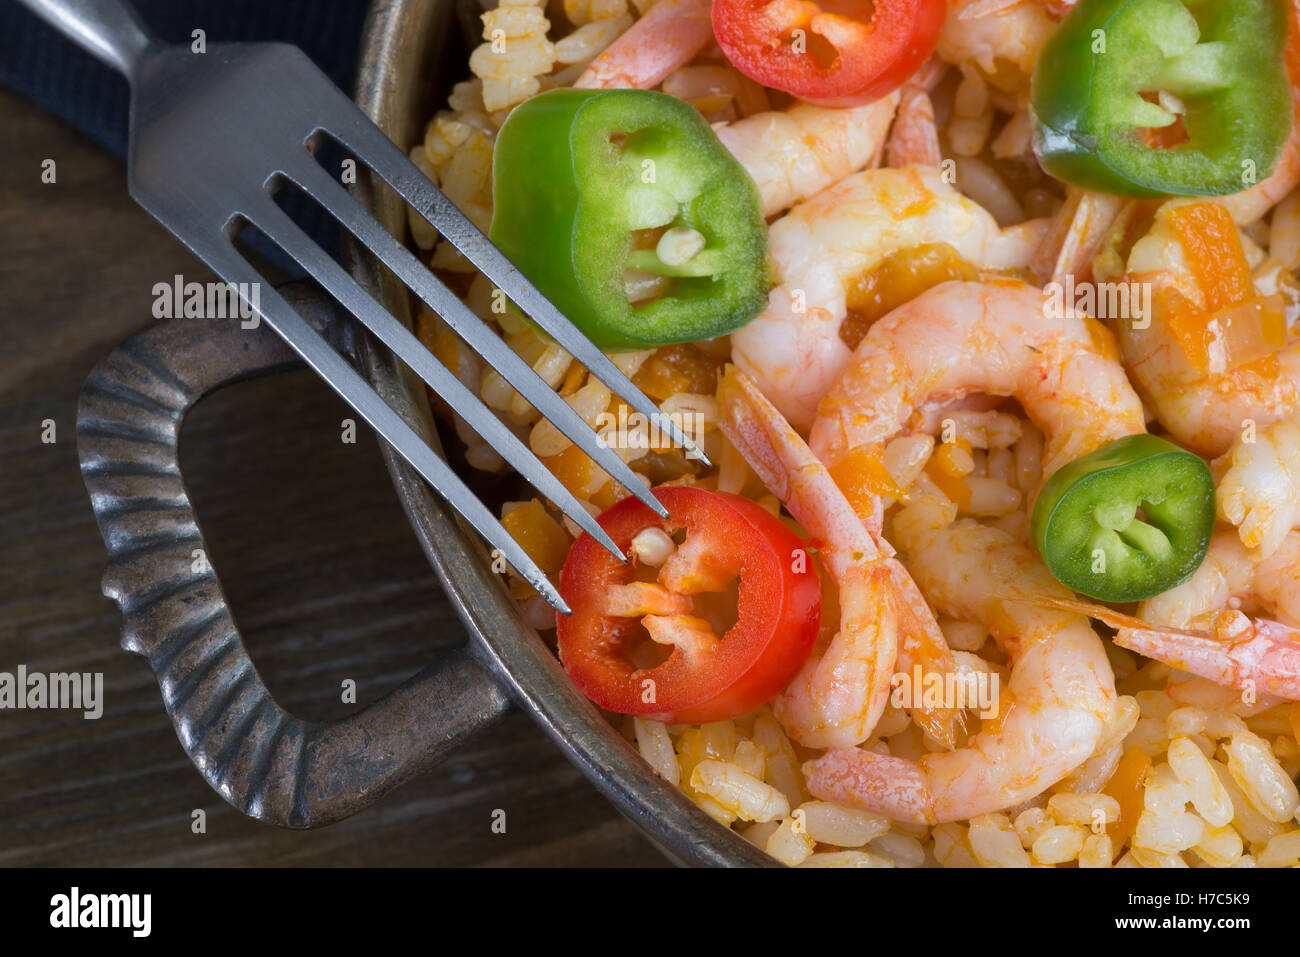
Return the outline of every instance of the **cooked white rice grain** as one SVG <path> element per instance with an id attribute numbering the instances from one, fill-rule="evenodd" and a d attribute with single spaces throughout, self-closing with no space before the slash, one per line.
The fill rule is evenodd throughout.
<path id="1" fill-rule="evenodd" d="M 1271 820 L 1256 810 L 1236 783 L 1228 767 L 1217 761 L 1213 761 L 1212 767 L 1232 802 L 1234 811 L 1233 825 L 1246 840 L 1252 844 L 1265 843 L 1272 837 L 1283 830 L 1283 825 Z"/>
<path id="2" fill-rule="evenodd" d="M 888 868 L 896 866 L 893 862 L 884 857 L 869 852 L 857 851 L 841 851 L 837 852 L 821 852 L 812 854 L 797 866 L 803 868 Z"/>
<path id="3" fill-rule="evenodd" d="M 1019 491 L 999 479 L 977 476 L 966 477 L 966 482 L 971 494 L 970 501 L 965 510 L 969 514 L 982 517 L 998 517 L 1011 514 L 1021 507 L 1022 497 Z"/>
<path id="4" fill-rule="evenodd" d="M 1132 847 L 1130 853 L 1137 865 L 1144 868 L 1187 868 L 1191 866 L 1178 854 L 1164 853 L 1138 847 Z"/>
<path id="5" fill-rule="evenodd" d="M 1188 795 L 1182 784 L 1167 763 L 1163 762 L 1152 766 L 1149 772 L 1143 796 L 1144 808 L 1161 817 L 1171 817 L 1183 811 L 1188 803 Z"/>
<path id="6" fill-rule="evenodd" d="M 1250 731 L 1235 733 L 1224 746 L 1228 756 L 1228 768 L 1234 780 L 1252 806 L 1269 820 L 1279 823 L 1290 821 L 1300 804 L 1300 796 L 1294 783 L 1274 756 L 1267 742 Z"/>
<path id="7" fill-rule="evenodd" d="M 731 762 L 759 780 L 765 778 L 766 764 L 766 755 L 763 749 L 750 740 L 741 740 L 737 745 Z"/>
<path id="8" fill-rule="evenodd" d="M 679 782 L 679 766 L 672 742 L 664 723 L 634 718 L 634 726 L 636 741 L 641 755 L 660 776 L 676 787 Z"/>
<path id="9" fill-rule="evenodd" d="M 1108 834 L 1090 834 L 1083 842 L 1083 846 L 1078 856 L 1078 867 L 1083 868 L 1111 868 L 1113 858 L 1113 842 Z"/>
<path id="10" fill-rule="evenodd" d="M 938 824 L 933 830 L 935 859 L 945 868 L 969 868 L 978 866 L 978 861 L 970 847 L 965 827 L 956 823 Z"/>
<path id="11" fill-rule="evenodd" d="M 896 830 L 892 830 L 870 841 L 870 850 L 894 862 L 896 866 L 903 868 L 921 867 L 925 859 L 925 851 L 920 840 L 915 837 L 900 833 Z"/>
<path id="12" fill-rule="evenodd" d="M 1022 425 L 1022 435 L 1014 446 L 1017 485 L 1023 494 L 1030 495 L 1036 492 L 1041 481 L 1042 459 L 1044 440 L 1043 433 L 1030 423 Z"/>
<path id="13" fill-rule="evenodd" d="M 1160 718 L 1143 717 L 1139 719 L 1126 739 L 1126 746 L 1131 747 L 1136 747 L 1150 755 L 1153 759 L 1159 758 L 1166 748 L 1168 738 L 1165 729 L 1165 721 Z"/>
<path id="14" fill-rule="evenodd" d="M 567 19 L 577 27 L 595 21 L 623 16 L 628 10 L 626 0 L 564 0 L 563 5 Z M 641 12 L 645 11 L 638 7 Z"/>
<path id="15" fill-rule="evenodd" d="M 1027 850 L 1031 848 L 1039 837 L 1048 829 L 1053 826 L 1053 820 L 1045 808 L 1031 807 L 1021 812 L 1013 818 L 1015 829 L 1021 841 L 1023 847 Z"/>
<path id="16" fill-rule="evenodd" d="M 1139 705 L 1142 718 L 1154 718 L 1164 720 L 1178 705 L 1163 690 L 1144 690 L 1136 693 L 1135 697 Z"/>
<path id="17" fill-rule="evenodd" d="M 780 826 L 780 821 L 771 821 L 754 823 L 740 829 L 740 834 L 745 840 L 765 851 L 767 843 Z"/>
<path id="18" fill-rule="evenodd" d="M 765 781 L 775 787 L 784 794 L 791 806 L 796 806 L 807 797 L 797 755 L 779 723 L 768 714 L 755 719 L 752 740 L 766 752 L 766 768 Z"/>
<path id="19" fill-rule="evenodd" d="M 1197 745 L 1185 737 L 1176 737 L 1170 742 L 1167 756 L 1168 764 L 1182 786 L 1197 813 L 1212 827 L 1223 827 L 1231 822 L 1233 815 L 1231 800 L 1213 770 L 1210 760 Z"/>
<path id="20" fill-rule="evenodd" d="M 803 812 L 804 825 L 811 837 L 818 842 L 845 848 L 858 848 L 890 831 L 890 825 L 888 820 L 866 812 L 828 802 L 813 800 L 800 805 L 798 810 Z"/>
<path id="21" fill-rule="evenodd" d="M 1069 793 L 1054 795 L 1049 799 L 1047 809 L 1058 824 L 1079 825 L 1091 828 L 1099 819 L 1103 825 L 1118 822 L 1120 814 L 1119 802 L 1111 796 L 1099 793 Z"/>
<path id="22" fill-rule="evenodd" d="M 1110 720 L 1104 725 L 1094 754 L 1103 753 L 1122 743 L 1134 729 L 1140 717 L 1140 707 L 1135 697 L 1122 695 L 1117 697 L 1116 704 Z"/>
<path id="23" fill-rule="evenodd" d="M 1083 848 L 1083 843 L 1089 835 L 1088 829 L 1077 825 L 1052 825 L 1042 831 L 1032 844 L 1031 853 L 1035 862 L 1045 864 L 1053 865 L 1075 860 Z"/>
<path id="24" fill-rule="evenodd" d="M 1085 763 L 1068 774 L 1058 785 L 1065 793 L 1094 794 L 1102 790 L 1113 775 L 1124 755 L 1124 745 L 1119 743 L 1106 752 L 1092 755 Z"/>
<path id="25" fill-rule="evenodd" d="M 972 851 L 983 867 L 1028 867 L 1031 862 L 1029 855 L 1021 844 L 1019 837 L 1009 818 L 1004 814 L 990 814 L 971 819 L 967 837 Z"/>
<path id="26" fill-rule="evenodd" d="M 989 640 L 989 631 L 984 625 L 977 622 L 960 621 L 944 616 L 940 616 L 938 622 L 948 645 L 955 651 L 976 652 Z"/>
<path id="27" fill-rule="evenodd" d="M 896 486 L 905 491 L 914 483 L 929 459 L 934 447 L 934 438 L 926 433 L 916 435 L 900 436 L 888 442 L 882 455 L 881 461 Z"/>
<path id="28" fill-rule="evenodd" d="M 1233 867 L 1242 856 L 1243 848 L 1242 837 L 1231 825 L 1220 827 L 1206 827 L 1201 839 L 1192 849 L 1205 863 L 1213 867 Z"/>
<path id="29" fill-rule="evenodd" d="M 1270 737 L 1293 734 L 1293 730 L 1290 719 L 1291 702 L 1287 702 L 1266 709 L 1245 719 L 1249 730 L 1262 737 Z"/>
<path id="30" fill-rule="evenodd" d="M 1257 863 L 1259 867 L 1271 868 L 1292 867 L 1300 863 L 1300 830 L 1292 830 L 1274 836 L 1257 856 Z"/>
<path id="31" fill-rule="evenodd" d="M 1167 731 L 1170 737 L 1204 734 L 1213 739 L 1228 737 L 1237 732 L 1246 730 L 1245 722 L 1238 716 L 1226 712 L 1212 711 L 1192 706 L 1180 706 L 1172 711 L 1166 718 Z"/>
<path id="32" fill-rule="evenodd" d="M 729 826 L 738 819 L 736 814 L 723 806 L 709 796 L 695 792 L 689 792 L 688 795 L 699 807 L 724 826 Z"/>
<path id="33" fill-rule="evenodd" d="M 793 818 L 785 818 L 769 838 L 766 845 L 766 852 L 779 861 L 790 866 L 796 866 L 808 858 L 815 850 L 815 843 L 802 827 L 796 828 Z"/>
<path id="34" fill-rule="evenodd" d="M 616 17 L 592 21 L 579 27 L 572 33 L 557 41 L 554 46 L 556 61 L 561 64 L 570 65 L 587 64 L 607 47 L 633 23 L 630 15 L 624 14 Z"/>
<path id="35" fill-rule="evenodd" d="M 715 800 L 719 805 L 743 820 L 763 822 L 790 815 L 789 803 L 781 792 L 734 764 L 713 760 L 705 760 L 698 763 L 691 773 L 690 784 L 694 790 Z"/>
<path id="36" fill-rule="evenodd" d="M 1202 840 L 1206 824 L 1198 815 L 1184 811 L 1180 811 L 1167 815 L 1161 815 L 1145 809 L 1140 815 L 1132 841 L 1132 847 L 1168 854 L 1177 853 L 1191 848 Z"/>

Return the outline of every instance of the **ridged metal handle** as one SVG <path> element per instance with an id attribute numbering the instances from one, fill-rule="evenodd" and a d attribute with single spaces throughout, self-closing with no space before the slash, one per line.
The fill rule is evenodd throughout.
<path id="1" fill-rule="evenodd" d="M 331 823 L 361 810 L 401 784 L 436 765 L 468 737 L 505 713 L 511 700 L 467 647 L 457 650 L 351 717 L 327 723 L 302 721 L 276 704 L 247 654 L 211 563 L 194 561 L 195 549 L 208 552 L 179 469 L 178 440 L 185 414 L 205 395 L 226 384 L 298 366 L 294 353 L 266 328 L 242 330 L 238 322 L 171 320 L 133 336 L 94 368 L 82 391 L 78 416 L 78 446 L 82 472 L 110 558 L 103 591 L 119 605 L 124 617 L 122 646 L 149 660 L 181 744 L 210 785 L 244 814 L 282 826 L 305 829 Z M 280 290 L 314 326 L 329 328 L 328 307 L 308 290 Z"/>
<path id="2" fill-rule="evenodd" d="M 18 0 L 23 4 L 82 48 L 129 78 L 133 77 L 142 54 L 153 42 L 147 29 L 133 8 L 121 0 Z"/>

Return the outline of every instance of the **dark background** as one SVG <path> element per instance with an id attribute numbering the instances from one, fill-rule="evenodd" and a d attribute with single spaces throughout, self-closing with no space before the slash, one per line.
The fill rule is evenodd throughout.
<path id="1" fill-rule="evenodd" d="M 204 283 L 212 275 L 127 197 L 121 149 L 125 127 L 125 83 L 40 25 L 12 0 L 0 1 L 0 154 L 0 670 L 103 671 L 105 712 L 97 722 L 70 711 L 0 711 L 0 865 L 640 865 L 664 861 L 568 764 L 527 717 L 517 712 L 475 739 L 443 766 L 347 821 L 315 832 L 285 832 L 244 818 L 207 787 L 176 741 L 147 664 L 119 649 L 120 616 L 98 589 L 106 558 L 78 470 L 74 427 L 78 391 L 93 364 L 131 333 L 151 323 L 152 285 L 177 273 Z M 355 679 L 362 707 L 464 638 L 397 504 L 373 436 L 362 429 L 354 446 L 338 441 L 345 406 L 307 371 L 236 386 L 203 402 L 184 429 L 182 464 L 221 579 L 258 668 L 278 700 L 304 719 L 329 719 L 349 713 L 339 699 L 342 680 Z M 208 41 L 274 39 L 300 42 L 347 90 L 365 5 L 357 0 L 150 0 L 136 4 L 151 27 L 168 39 L 187 40 L 195 25 L 206 29 Z M 49 157 L 57 162 L 57 183 L 41 184 L 41 163 Z M 191 812 L 206 809 L 207 834 L 191 834 Z M 491 833 L 492 811 L 507 810 L 507 834 Z M 40 442 L 44 419 L 57 423 L 56 443 Z"/>

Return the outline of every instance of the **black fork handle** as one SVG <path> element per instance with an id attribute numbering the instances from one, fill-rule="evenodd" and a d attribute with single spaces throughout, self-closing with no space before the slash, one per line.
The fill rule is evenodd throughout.
<path id="1" fill-rule="evenodd" d="M 153 42 L 152 37 L 134 9 L 123 0 L 18 0 L 25 6 L 82 48 L 132 81 L 144 52 Z"/>
<path id="2" fill-rule="evenodd" d="M 122 647 L 146 658 L 155 674 L 176 733 L 192 761 L 215 790 L 244 814 L 284 827 L 309 828 L 329 824 L 369 806 L 396 787 L 435 766 L 467 738 L 506 713 L 511 699 L 467 645 L 454 651 L 354 715 L 327 723 L 303 721 L 286 712 L 273 698 L 250 660 L 216 575 L 179 468 L 178 441 L 185 415 L 203 396 L 227 384 L 298 367 L 297 357 L 264 325 L 245 330 L 238 321 L 166 320 L 130 338 L 94 368 L 81 393 L 77 430 L 81 469 L 110 559 L 102 588 L 124 614 Z M 329 316 L 332 308 L 306 290 L 285 287 L 281 292 L 318 328 L 340 328 Z"/>

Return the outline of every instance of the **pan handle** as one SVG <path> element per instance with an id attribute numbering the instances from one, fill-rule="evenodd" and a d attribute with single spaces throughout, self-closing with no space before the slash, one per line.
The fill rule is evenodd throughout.
<path id="1" fill-rule="evenodd" d="M 303 721 L 286 712 L 273 698 L 250 660 L 216 574 L 179 469 L 178 440 L 185 415 L 204 395 L 230 383 L 295 367 L 297 358 L 265 325 L 245 330 L 238 321 L 167 320 L 130 338 L 94 368 L 81 393 L 77 429 L 81 469 L 110 559 L 102 588 L 124 614 L 122 647 L 149 660 L 176 732 L 188 755 L 212 787 L 241 812 L 263 821 L 295 829 L 322 826 L 350 816 L 438 763 L 475 732 L 501 717 L 511 705 L 508 695 L 468 644 L 411 677 L 384 697 L 347 718 L 325 723 Z M 338 330 L 330 306 L 307 290 L 288 286 L 280 290 L 317 329 Z"/>

